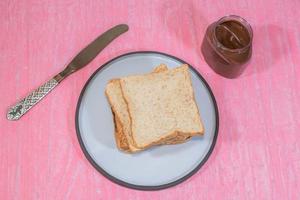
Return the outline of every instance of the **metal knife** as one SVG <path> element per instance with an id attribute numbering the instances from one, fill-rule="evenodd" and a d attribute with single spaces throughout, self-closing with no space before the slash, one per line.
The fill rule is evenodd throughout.
<path id="1" fill-rule="evenodd" d="M 107 45 L 124 32 L 128 31 L 129 27 L 125 24 L 120 24 L 110 29 L 101 35 L 92 42 L 74 57 L 72 61 L 68 64 L 66 68 L 58 74 L 35 90 L 15 105 L 10 108 L 7 113 L 7 120 L 17 120 L 21 117 L 35 105 L 44 97 L 51 91 L 64 79 L 71 74 L 77 71 L 85 66 L 93 60 Z"/>

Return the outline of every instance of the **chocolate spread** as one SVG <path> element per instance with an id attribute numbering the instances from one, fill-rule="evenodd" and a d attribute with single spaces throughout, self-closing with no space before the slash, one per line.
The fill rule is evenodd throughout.
<path id="1" fill-rule="evenodd" d="M 201 49 L 203 54 L 206 61 L 213 70 L 217 73 L 225 77 L 229 78 L 233 78 L 237 77 L 242 73 L 245 68 L 247 63 L 251 57 L 252 53 L 252 30 L 249 24 L 245 20 L 240 17 L 236 16 L 228 16 L 222 18 L 218 21 L 212 24 L 207 28 L 205 36 L 202 45 Z"/>

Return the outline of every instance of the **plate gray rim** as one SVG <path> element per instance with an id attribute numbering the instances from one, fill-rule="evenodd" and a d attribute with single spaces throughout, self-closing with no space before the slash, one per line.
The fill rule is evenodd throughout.
<path id="1" fill-rule="evenodd" d="M 78 141 L 83 152 L 85 156 L 92 166 L 105 177 L 111 181 L 119 185 L 132 189 L 148 191 L 152 191 L 165 189 L 179 184 L 183 182 L 195 174 L 206 162 L 212 153 L 216 143 L 218 135 L 219 125 L 219 116 L 217 104 L 216 100 L 210 87 L 206 81 L 198 71 L 191 65 L 183 60 L 171 55 L 164 53 L 156 51 L 134 51 L 136 52 L 131 52 L 120 55 L 108 61 L 99 67 L 89 78 L 86 82 L 81 92 L 77 102 L 75 118 L 76 133 Z M 199 164 L 192 170 L 186 175 L 176 180 L 169 183 L 164 184 L 155 186 L 149 186 L 139 185 L 128 183 L 117 178 L 113 176 L 108 173 L 96 163 L 90 155 L 85 146 L 82 139 L 79 126 L 79 110 L 84 93 L 90 82 L 98 72 L 102 70 L 106 66 L 112 62 L 123 57 L 130 55 L 134 55 L 135 54 L 157 54 L 169 57 L 174 59 L 180 62 L 188 64 L 189 66 L 201 80 L 204 84 L 208 91 L 210 95 L 214 105 L 216 120 L 216 126 L 213 140 L 208 152 Z"/>

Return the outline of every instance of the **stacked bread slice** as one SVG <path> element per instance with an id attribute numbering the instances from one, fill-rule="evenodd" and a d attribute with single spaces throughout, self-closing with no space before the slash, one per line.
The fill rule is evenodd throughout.
<path id="1" fill-rule="evenodd" d="M 110 80 L 106 87 L 105 92 L 112 110 L 114 116 L 115 130 L 115 135 L 117 146 L 120 150 L 127 152 L 135 152 L 146 149 L 154 145 L 171 144 L 176 144 L 184 142 L 193 136 L 204 134 L 204 129 L 194 97 L 193 87 L 191 82 L 189 70 L 187 65 L 183 65 L 173 69 L 168 69 L 166 65 L 160 64 L 150 73 L 142 75 L 136 75 Z"/>

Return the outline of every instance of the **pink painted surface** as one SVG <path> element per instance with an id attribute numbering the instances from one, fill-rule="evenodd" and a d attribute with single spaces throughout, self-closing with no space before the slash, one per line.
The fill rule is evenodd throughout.
<path id="1" fill-rule="evenodd" d="M 180 1 L 117 1 L 106 0 L 102 1 L 83 1 L 67 0 L 55 1 L 13 0 L 1 0 L 0 5 L 0 90 L 1 94 L 0 111 L 0 199 L 135 199 L 278 199 L 300 199 L 300 49 L 300 1 L 294 0 L 286 1 L 264 0 Z M 98 173 L 85 158 L 77 141 L 74 122 L 75 109 L 78 97 L 84 84 L 89 77 L 101 64 L 118 55 L 136 50 L 152 50 L 170 53 L 194 65 L 210 84 L 219 105 L 220 119 L 219 137 L 214 152 L 204 167 L 189 180 L 175 187 L 161 191 L 153 192 L 136 191 L 119 186 L 111 182 Z M 236 14 L 244 17 L 252 24 L 254 32 L 253 55 L 251 64 L 240 79 L 229 80 L 216 75 L 206 64 L 200 51 L 200 44 L 208 24 L 227 14 Z M 119 23 L 127 23 L 130 27 L 130 31 L 115 41 L 100 54 L 88 67 L 68 78 L 45 99 L 19 121 L 15 122 L 7 121 L 5 117 L 7 108 L 29 92 L 59 72 L 68 61 L 89 42 L 102 32 Z"/>

